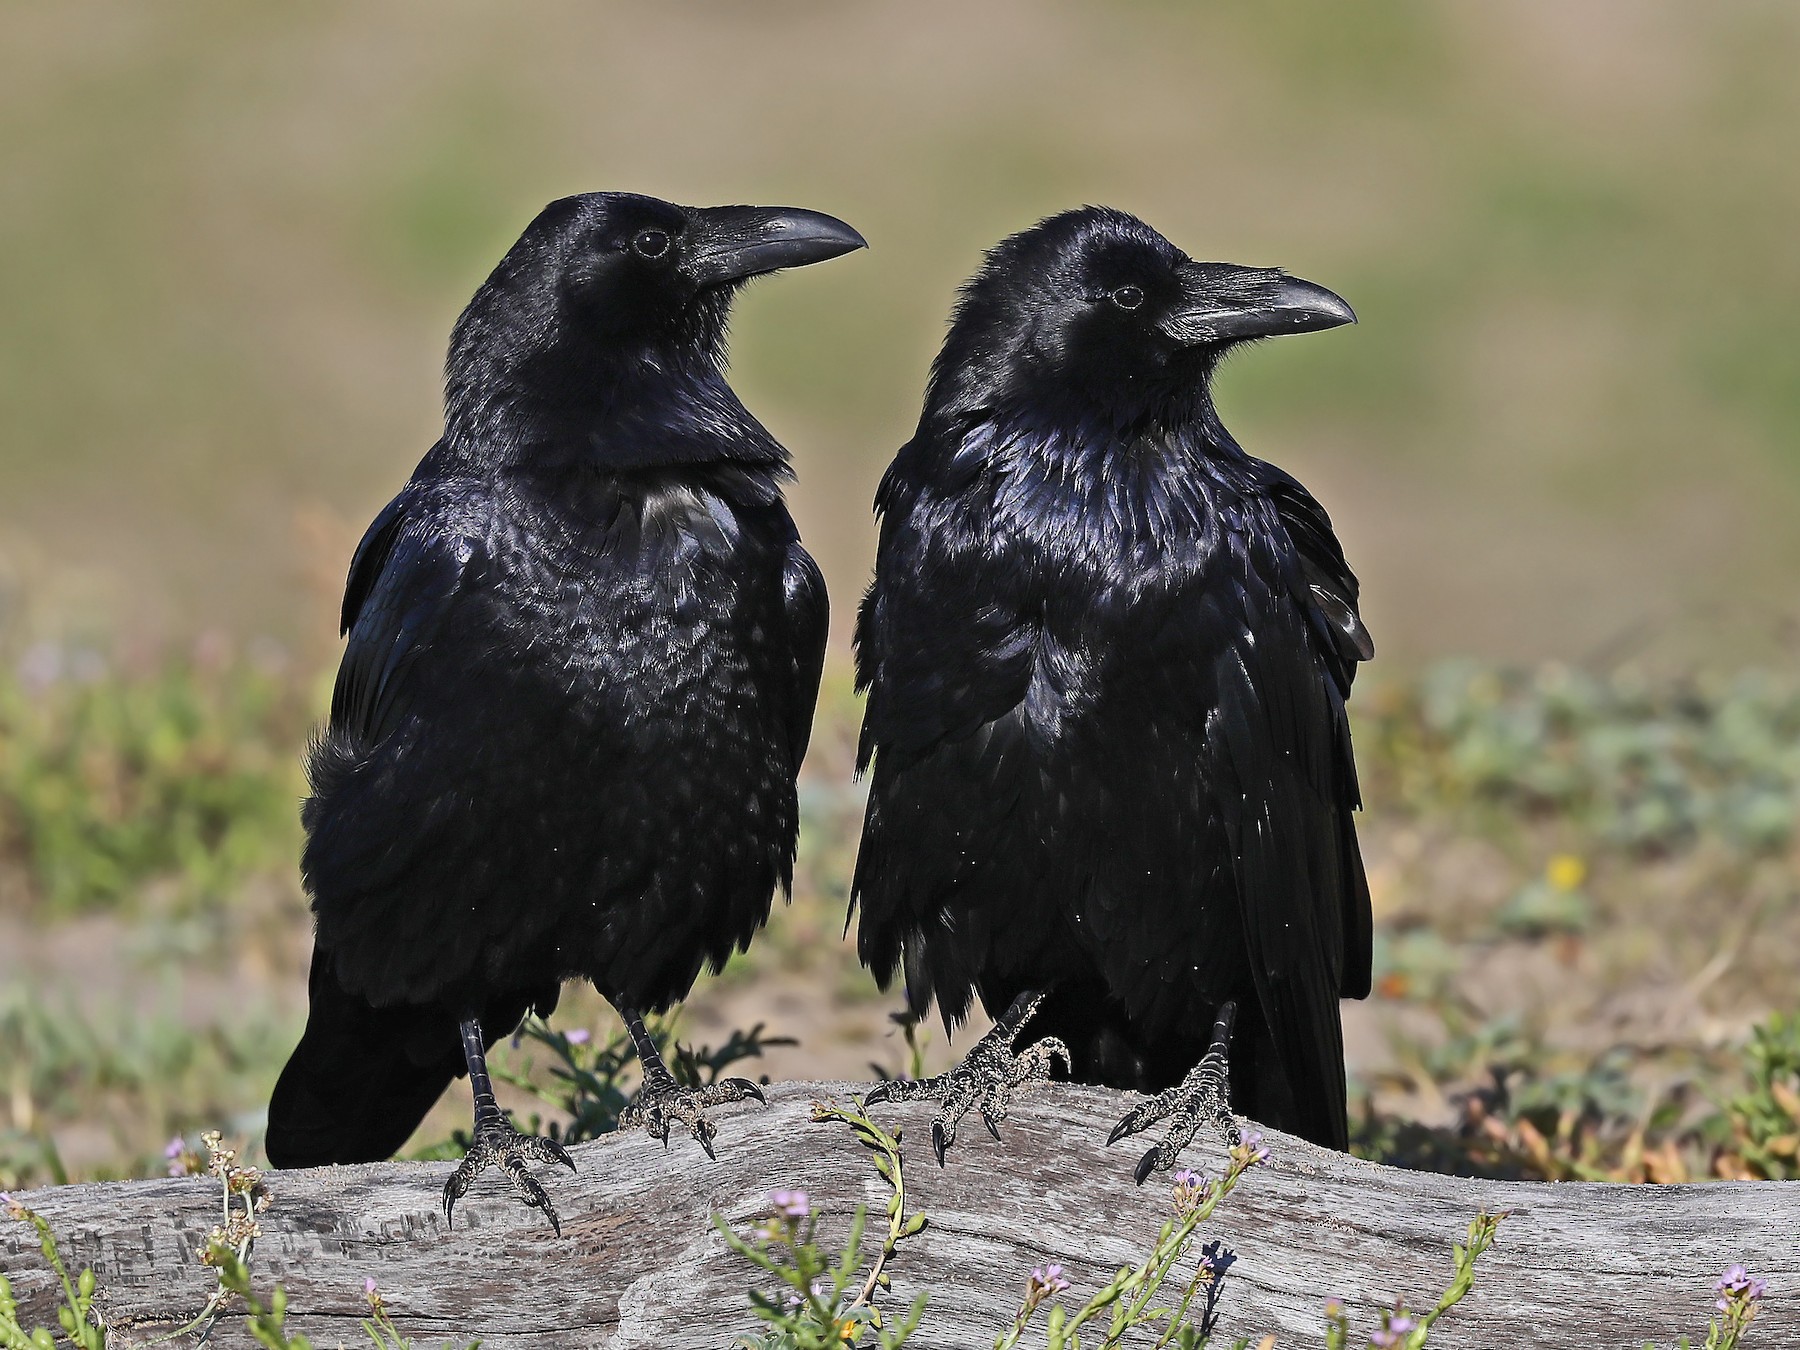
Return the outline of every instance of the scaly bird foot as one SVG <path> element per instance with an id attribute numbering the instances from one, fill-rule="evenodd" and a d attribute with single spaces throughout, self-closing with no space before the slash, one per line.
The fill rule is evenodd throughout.
<path id="1" fill-rule="evenodd" d="M 962 1063 L 943 1074 L 919 1080 L 897 1079 L 879 1084 L 864 1097 L 865 1107 L 882 1102 L 899 1102 L 924 1099 L 942 1104 L 932 1126 L 933 1149 L 941 1168 L 948 1149 L 955 1141 L 958 1124 L 970 1109 L 979 1109 L 984 1125 L 996 1141 L 1000 1138 L 998 1124 L 1007 1117 L 1012 1094 L 1037 1082 L 1049 1080 L 1052 1063 L 1059 1058 L 1067 1071 L 1071 1064 L 1068 1048 L 1059 1038 L 1045 1038 L 1014 1055 L 1011 1042 L 1042 997 L 1035 995 L 1027 1002 L 1021 1001 L 973 1047 Z"/>
<path id="2" fill-rule="evenodd" d="M 556 1235 L 560 1237 L 560 1219 L 545 1189 L 526 1171 L 526 1161 L 558 1163 L 575 1172 L 575 1164 L 560 1143 L 547 1137 L 520 1134 L 502 1117 L 477 1121 L 470 1149 L 443 1188 L 443 1205 L 447 1224 L 452 1224 L 454 1204 L 466 1194 L 477 1177 L 490 1166 L 497 1166 L 506 1174 L 516 1194 L 529 1207 L 540 1210 L 548 1218 Z"/>
<path id="3" fill-rule="evenodd" d="M 1202 1124 L 1208 1125 L 1233 1149 L 1241 1142 L 1241 1134 L 1230 1108 L 1228 1092 L 1228 1045 L 1236 1004 L 1228 1001 L 1220 1006 L 1210 1050 L 1180 1084 L 1149 1099 L 1127 1114 L 1109 1134 L 1108 1146 L 1167 1118 L 1169 1125 L 1161 1141 L 1142 1156 L 1133 1172 L 1139 1186 L 1154 1172 L 1170 1170 L 1182 1149 L 1194 1138 Z"/>
<path id="4" fill-rule="evenodd" d="M 682 1088 L 660 1064 L 651 1067 L 637 1096 L 619 1116 L 619 1129 L 643 1128 L 666 1147 L 673 1122 L 681 1123 L 712 1159 L 717 1159 L 713 1144 L 717 1129 L 704 1113 L 705 1107 L 749 1099 L 766 1104 L 766 1098 L 759 1085 L 745 1078 L 729 1078 L 696 1090 Z"/>

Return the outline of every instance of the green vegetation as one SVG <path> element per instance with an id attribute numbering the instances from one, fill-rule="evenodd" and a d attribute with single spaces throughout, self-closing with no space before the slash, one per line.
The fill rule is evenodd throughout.
<path id="1" fill-rule="evenodd" d="M 1711 840 L 1746 860 L 1781 853 L 1800 829 L 1800 681 L 1755 671 L 1731 679 L 1651 680 L 1637 673 L 1598 675 L 1555 665 L 1525 673 L 1456 662 L 1434 667 L 1416 682 L 1383 686 L 1358 705 L 1358 743 L 1370 802 L 1382 811 L 1451 818 L 1464 827 L 1493 833 L 1552 818 L 1593 848 L 1644 856 L 1671 853 Z"/>
<path id="2" fill-rule="evenodd" d="M 127 903 L 157 882 L 173 886 L 181 903 L 223 904 L 248 877 L 290 855 L 299 835 L 295 807 L 302 788 L 296 750 L 308 721 L 310 701 L 283 670 L 223 656 L 174 661 L 141 673 L 120 670 L 97 652 L 42 645 L 30 649 L 0 684 L 0 857 L 27 872 L 34 902 L 63 913 Z"/>

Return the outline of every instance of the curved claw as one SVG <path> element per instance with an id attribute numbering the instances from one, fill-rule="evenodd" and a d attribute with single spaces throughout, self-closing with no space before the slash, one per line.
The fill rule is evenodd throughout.
<path id="1" fill-rule="evenodd" d="M 1156 1169 L 1161 1148 L 1153 1147 L 1144 1154 L 1134 1168 L 1134 1176 L 1136 1184 L 1141 1186 Z"/>
<path id="2" fill-rule="evenodd" d="M 517 1171 L 507 1168 L 516 1188 L 527 1205 L 542 1212 L 552 1225 L 554 1235 L 560 1239 L 560 1222 L 558 1214 L 544 1189 L 536 1180 L 525 1173 L 522 1167 Z"/>
<path id="3" fill-rule="evenodd" d="M 694 1137 L 700 1144 L 710 1160 L 717 1162 L 716 1154 L 712 1140 L 708 1133 L 696 1127 L 692 1132 Z"/>
<path id="4" fill-rule="evenodd" d="M 885 1080 L 872 1088 L 863 1098 L 863 1104 L 865 1108 L 871 1105 L 886 1103 L 890 1100 L 888 1093 L 889 1085 Z"/>
<path id="5" fill-rule="evenodd" d="M 1142 1127 L 1135 1124 L 1136 1111 L 1125 1116 L 1114 1126 L 1107 1139 L 1106 1146 L 1110 1147 L 1121 1139 L 1137 1133 Z"/>
<path id="6" fill-rule="evenodd" d="M 442 1204 L 447 1228 L 454 1228 L 454 1206 L 471 1188 L 477 1177 L 491 1166 L 502 1171 L 525 1204 L 542 1212 L 560 1238 L 560 1219 L 547 1192 L 530 1174 L 526 1166 L 527 1160 L 560 1163 L 574 1172 L 576 1165 L 561 1144 L 547 1137 L 521 1135 L 507 1125 L 479 1126 L 469 1152 L 445 1182 L 442 1192 Z"/>
<path id="7" fill-rule="evenodd" d="M 935 1155 L 940 1168 L 945 1166 L 946 1155 L 949 1144 L 949 1139 L 941 1121 L 934 1121 L 932 1127 L 932 1142 Z"/>
<path id="8" fill-rule="evenodd" d="M 745 1097 L 754 1098 L 759 1104 L 767 1105 L 767 1099 L 760 1085 L 753 1081 L 745 1078 L 733 1078 L 726 1080 L 727 1084 L 740 1090 Z"/>
<path id="9" fill-rule="evenodd" d="M 576 1164 L 564 1146 L 559 1142 L 546 1136 L 540 1136 L 541 1142 L 535 1150 L 543 1160 L 564 1166 L 573 1173 L 577 1171 Z"/>
<path id="10" fill-rule="evenodd" d="M 993 1139 L 998 1142 L 1002 1138 L 996 1121 L 984 1105 L 980 1111 L 983 1122 Z"/>

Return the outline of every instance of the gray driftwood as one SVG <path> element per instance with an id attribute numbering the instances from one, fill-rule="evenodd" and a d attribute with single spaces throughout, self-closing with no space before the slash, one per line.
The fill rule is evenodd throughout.
<path id="1" fill-rule="evenodd" d="M 449 1164 L 389 1164 L 269 1174 L 275 1200 L 253 1259 L 257 1287 L 286 1286 L 293 1328 L 321 1347 L 362 1345 L 363 1279 L 374 1276 L 401 1326 L 422 1348 L 481 1339 L 492 1350 L 557 1347 L 725 1347 L 755 1327 L 745 1294 L 762 1276 L 728 1250 L 708 1220 L 715 1211 L 743 1231 L 764 1215 L 771 1190 L 801 1187 L 838 1220 L 860 1202 L 879 1209 L 887 1193 L 848 1128 L 809 1121 L 809 1101 L 850 1091 L 844 1085 L 786 1084 L 770 1090 L 770 1105 L 721 1108 L 717 1163 L 684 1137 L 667 1150 L 638 1134 L 577 1147 L 578 1175 L 544 1173 L 564 1217 L 560 1240 L 490 1172 L 462 1204 L 450 1232 L 438 1204 Z M 1427 1305 L 1448 1280 L 1451 1244 L 1480 1209 L 1511 1211 L 1478 1271 L 1475 1291 L 1431 1339 L 1446 1346 L 1636 1347 L 1705 1329 L 1715 1278 L 1733 1260 L 1770 1279 L 1771 1293 L 1749 1339 L 1752 1346 L 1800 1346 L 1800 1182 L 1655 1187 L 1492 1183 L 1376 1167 L 1271 1133 L 1272 1163 L 1248 1176 L 1211 1225 L 1237 1256 L 1225 1289 L 1223 1330 L 1230 1336 L 1274 1332 L 1281 1347 L 1321 1345 L 1323 1304 L 1341 1296 L 1366 1330 L 1378 1307 L 1399 1297 Z M 1133 1187 L 1129 1170 L 1142 1146 L 1102 1147 L 1126 1095 L 1058 1084 L 1021 1099 L 998 1144 L 974 1120 L 940 1172 L 929 1150 L 929 1106 L 877 1107 L 878 1119 L 904 1127 L 909 1191 L 931 1226 L 903 1245 L 892 1267 L 894 1309 L 930 1291 L 920 1347 L 986 1347 L 1017 1305 L 1032 1266 L 1060 1260 L 1081 1297 L 1145 1252 L 1168 1213 L 1166 1182 Z M 72 1259 L 96 1269 L 116 1345 L 141 1345 L 194 1314 L 213 1284 L 195 1256 L 217 1214 L 217 1183 L 197 1177 L 46 1189 L 19 1197 L 50 1219 Z M 26 1226 L 0 1222 L 0 1262 L 29 1308 L 50 1319 L 52 1290 Z M 253 1344 L 238 1322 L 223 1322 L 212 1342 L 229 1350 Z M 1190 1150 L 1195 1166 L 1220 1164 L 1216 1144 Z"/>

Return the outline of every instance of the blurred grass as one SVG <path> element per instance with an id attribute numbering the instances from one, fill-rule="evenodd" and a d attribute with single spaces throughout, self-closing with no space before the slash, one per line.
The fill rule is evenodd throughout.
<path id="1" fill-rule="evenodd" d="M 309 722 L 309 699 L 280 666 L 261 666 L 218 651 L 164 664 L 136 676 L 120 673 L 92 649 L 65 650 L 43 642 L 26 653 L 12 679 L 0 678 L 0 857 L 26 871 L 31 902 L 55 913 L 118 905 L 158 883 L 173 885 L 184 904 L 224 903 L 251 875 L 279 868 L 292 855 L 299 838 L 295 806 L 303 788 L 296 748 Z"/>

